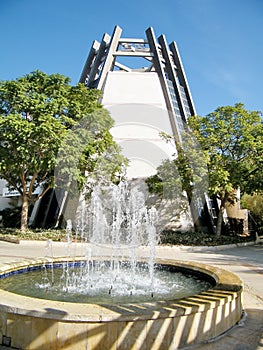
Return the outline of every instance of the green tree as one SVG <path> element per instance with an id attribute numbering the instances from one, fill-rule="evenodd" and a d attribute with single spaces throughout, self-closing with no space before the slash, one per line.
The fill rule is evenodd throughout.
<path id="1" fill-rule="evenodd" d="M 200 223 L 197 203 L 202 200 L 204 192 L 206 192 L 208 187 L 208 176 L 207 163 L 203 153 L 193 134 L 189 132 L 185 131 L 181 138 L 180 142 L 170 135 L 162 134 L 162 137 L 168 142 L 174 143 L 176 147 L 176 151 L 172 160 L 166 159 L 162 163 L 157 169 L 157 174 L 150 177 L 146 180 L 150 193 L 154 193 L 157 194 L 163 198 L 172 199 L 177 199 L 177 205 L 180 205 L 180 210 L 184 211 L 188 209 L 185 205 L 185 194 L 186 194 L 190 208 L 194 224 L 197 231 L 201 230 L 201 223 Z"/>
<path id="2" fill-rule="evenodd" d="M 216 230 L 217 235 L 221 234 L 224 211 L 227 205 L 235 203 L 235 190 L 240 188 L 242 192 L 250 193 L 263 187 L 262 173 L 263 169 L 263 126 L 260 112 L 244 110 L 244 104 L 238 103 L 233 106 L 219 107 L 213 112 L 204 117 L 198 116 L 193 116 L 188 119 L 188 125 L 180 143 L 172 137 L 178 150 L 173 161 L 165 160 L 157 170 L 157 174 L 147 180 L 151 192 L 162 193 L 166 187 L 171 196 L 177 195 L 182 190 L 186 191 L 192 213 L 196 219 L 196 199 L 206 192 L 217 197 L 221 201 Z M 198 222 L 195 227 L 198 228 Z M 204 178 L 208 175 L 208 179 Z"/>
<path id="3" fill-rule="evenodd" d="M 236 189 L 240 188 L 242 192 L 250 193 L 263 187 L 262 179 L 263 161 L 263 126 L 260 112 L 256 111 L 247 111 L 241 103 L 231 106 L 219 107 L 213 112 L 204 117 L 195 116 L 188 118 L 188 123 L 192 133 L 194 134 L 202 149 L 207 162 L 209 177 L 209 195 L 216 195 L 220 201 L 220 205 L 217 223 L 216 234 L 220 235 L 221 233 L 224 211 L 227 204 L 235 202 L 236 199 L 234 195 Z"/>
<path id="4" fill-rule="evenodd" d="M 21 230 L 27 229 L 29 203 L 41 198 L 51 188 L 55 186 L 54 175 L 54 169 L 57 165 L 58 160 L 57 155 L 62 143 L 84 119 L 86 124 L 90 128 L 82 154 L 78 153 L 78 174 L 74 175 L 81 185 L 84 181 L 85 169 L 92 169 L 92 165 L 96 160 L 96 153 L 102 154 L 105 148 L 112 146 L 118 154 L 118 149 L 109 134 L 109 129 L 113 124 L 113 120 L 98 101 L 100 94 L 97 90 L 89 90 L 82 84 L 70 86 L 70 79 L 59 74 L 48 75 L 40 71 L 35 71 L 21 78 L 0 83 L 0 177 L 8 182 L 10 189 L 16 189 L 20 194 L 22 199 L 21 222 Z M 70 161 L 66 161 L 64 173 L 72 174 Z M 74 137 L 72 137 L 71 150 L 74 146 Z M 69 157 L 69 153 L 64 156 Z M 36 194 L 37 189 L 40 193 Z"/>
<path id="5" fill-rule="evenodd" d="M 256 192 L 252 194 L 254 195 L 245 194 L 242 196 L 241 201 L 242 207 L 248 209 L 252 215 L 254 220 L 255 220 L 258 227 L 262 230 L 263 224 L 263 194 L 259 192 Z"/>

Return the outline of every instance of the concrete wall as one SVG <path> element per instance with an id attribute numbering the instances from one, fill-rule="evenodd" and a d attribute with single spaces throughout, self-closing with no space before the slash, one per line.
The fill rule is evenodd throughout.
<path id="1" fill-rule="evenodd" d="M 130 164 L 128 170 L 128 178 L 144 177 L 152 175 L 156 172 L 156 167 L 160 164 L 163 159 L 169 158 L 176 152 L 175 147 L 165 142 L 160 136 L 161 132 L 172 134 L 170 121 L 159 79 L 157 73 L 153 72 L 127 72 L 116 71 L 108 73 L 104 87 L 102 103 L 110 113 L 115 122 L 115 126 L 111 131 L 116 142 L 122 147 L 124 155 L 130 159 Z"/>

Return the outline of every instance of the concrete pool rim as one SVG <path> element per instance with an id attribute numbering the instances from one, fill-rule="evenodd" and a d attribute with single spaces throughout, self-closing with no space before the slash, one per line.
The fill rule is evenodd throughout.
<path id="1" fill-rule="evenodd" d="M 228 271 L 209 265 L 189 261 L 189 262 L 166 259 L 156 259 L 156 263 L 174 266 L 193 271 L 193 273 L 204 274 L 215 281 L 215 285 L 209 290 L 185 298 L 173 300 L 163 300 L 152 302 L 124 304 L 86 304 L 39 299 L 12 293 L 0 289 L 0 314 L 2 314 L 2 322 L 0 319 L 0 334 L 11 337 L 15 345 L 27 349 L 33 349 L 28 338 L 24 344 L 23 329 L 17 330 L 16 323 L 21 327 L 25 318 L 31 324 L 31 328 L 35 329 L 37 324 L 51 323 L 51 327 L 55 329 L 54 336 L 50 341 L 55 344 L 52 349 L 61 349 L 65 341 L 69 342 L 71 330 L 78 334 L 78 330 L 87 327 L 85 344 L 82 348 L 79 343 L 77 349 L 85 349 L 87 342 L 95 341 L 87 330 L 96 326 L 101 329 L 107 328 L 107 334 L 116 333 L 116 338 L 113 342 L 119 343 L 122 335 L 117 332 L 119 328 L 131 326 L 135 329 L 140 325 L 144 324 L 137 336 L 134 330 L 131 332 L 127 331 L 125 340 L 127 344 L 137 337 L 140 339 L 142 333 L 149 344 L 156 343 L 156 328 L 165 323 L 169 324 L 162 341 L 173 343 L 173 349 L 177 349 L 194 344 L 205 342 L 222 334 L 239 322 L 242 317 L 242 295 L 243 285 L 239 277 Z M 29 259 L 24 259 L 18 262 L 0 263 L 0 275 L 7 274 L 20 269 L 34 268 L 43 264 L 65 262 L 69 258 L 61 257 L 51 259 L 47 258 Z M 84 261 L 83 256 L 71 260 L 78 261 Z M 40 334 L 38 341 L 45 346 Z M 94 346 L 89 343 L 89 349 L 98 349 Z M 32 336 L 32 342 L 36 341 L 36 335 Z M 67 332 L 62 331 L 67 324 Z M 101 334 L 96 334 L 96 337 L 101 337 Z M 198 330 L 201 324 L 202 331 Z M 73 342 L 70 347 L 74 349 Z M 106 342 L 103 347 L 107 348 Z M 122 349 L 121 345 L 118 349 Z"/>
<path id="2" fill-rule="evenodd" d="M 115 304 L 86 304 L 56 301 L 35 298 L 9 292 L 0 289 L 0 310 L 7 310 L 11 307 L 16 313 L 30 315 L 36 317 L 40 316 L 55 319 L 74 320 L 78 322 L 83 321 L 108 321 L 113 320 L 116 316 L 116 311 L 110 312 L 110 309 L 114 306 L 118 306 Z M 189 262 L 166 259 L 156 259 L 156 263 L 165 265 L 169 265 L 178 267 L 194 273 L 200 273 L 215 281 L 215 286 L 208 290 L 207 292 L 229 292 L 229 294 L 241 292 L 243 288 L 242 281 L 234 274 L 228 271 L 209 265 L 193 262 Z M 73 259 L 69 259 L 64 257 L 50 259 L 48 258 L 28 259 L 12 263 L 0 264 L 0 276 L 4 274 L 12 273 L 17 270 L 25 269 L 40 266 L 44 264 L 57 263 L 62 263 L 66 261 L 84 261 L 83 257 L 78 257 Z M 142 303 L 144 306 L 144 312 L 139 316 L 137 313 L 136 318 L 145 318 L 147 308 L 151 314 L 153 309 L 158 310 L 162 310 L 170 305 L 178 304 L 181 299 L 167 301 L 163 300 L 152 302 Z M 133 319 L 133 314 L 125 311 L 124 307 L 122 313 L 124 318 L 128 320 Z M 186 300 L 193 297 L 198 297 L 199 294 L 187 297 L 182 299 Z M 49 310 L 48 314 L 45 312 L 48 303 L 49 305 Z M 15 297 L 13 303 L 11 297 Z M 205 303 L 204 307 L 208 307 Z M 72 308 L 75 311 L 72 313 Z M 202 292 L 201 295 L 206 292 Z"/>

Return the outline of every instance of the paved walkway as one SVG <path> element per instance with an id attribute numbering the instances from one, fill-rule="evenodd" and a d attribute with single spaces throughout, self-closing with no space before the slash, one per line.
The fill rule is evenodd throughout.
<path id="1" fill-rule="evenodd" d="M 229 270 L 237 274 L 244 281 L 244 294 L 243 303 L 245 315 L 240 324 L 236 326 L 221 337 L 209 343 L 193 347 L 190 349 L 219 350 L 263 350 L 263 244 L 254 244 L 256 245 L 219 249 L 207 248 L 167 247 L 162 246 L 157 248 L 157 257 L 165 259 L 196 261 L 209 264 Z M 18 244 L 11 243 L 0 241 L 0 263 L 8 262 L 28 258 L 48 256 L 63 256 L 67 255 L 68 247 L 67 243 L 57 242 L 53 243 L 52 247 L 43 242 L 22 241 Z M 70 247 L 71 251 L 76 251 L 80 255 L 85 254 L 86 247 L 73 243 Z M 141 247 L 140 254 L 147 255 L 147 249 Z M 5 349 L 5 347 L 0 347 L 0 349 Z"/>

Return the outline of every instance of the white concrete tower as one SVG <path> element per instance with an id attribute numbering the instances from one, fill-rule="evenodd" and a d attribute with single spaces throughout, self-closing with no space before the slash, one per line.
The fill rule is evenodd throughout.
<path id="1" fill-rule="evenodd" d="M 175 136 L 180 143 L 182 131 L 189 115 L 195 115 L 195 110 L 190 91 L 175 41 L 168 46 L 163 34 L 157 40 L 151 27 L 146 30 L 146 38 L 121 38 L 122 29 L 116 26 L 112 35 L 104 34 L 100 43 L 98 41 L 94 41 L 89 53 L 87 60 L 81 75 L 80 82 L 85 84 L 89 88 L 97 88 L 103 91 L 102 104 L 110 113 L 115 122 L 115 126 L 111 131 L 115 140 L 121 147 L 125 156 L 130 160 L 128 171 L 128 178 L 146 177 L 155 173 L 157 167 L 163 159 L 169 158 L 176 152 L 175 147 L 167 143 L 161 138 L 160 133 L 164 132 Z"/>

